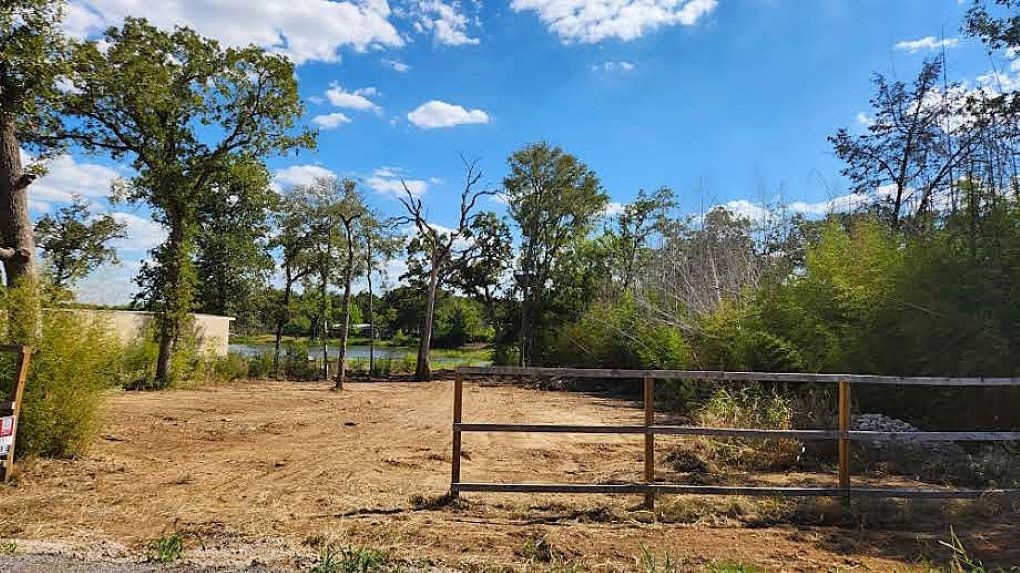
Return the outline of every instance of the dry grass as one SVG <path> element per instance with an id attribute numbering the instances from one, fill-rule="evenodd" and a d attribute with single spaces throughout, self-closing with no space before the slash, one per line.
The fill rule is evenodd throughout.
<path id="1" fill-rule="evenodd" d="M 201 547 L 188 547 L 188 558 L 211 564 L 250 563 L 253 558 L 280 568 L 305 568 L 316 560 L 324 543 L 339 547 L 369 547 L 383 551 L 396 563 L 440 563 L 467 570 L 582 567 L 586 570 L 632 570 L 644 551 L 682 555 L 689 563 L 742 562 L 770 569 L 822 569 L 849 562 L 879 570 L 904 569 L 919 555 L 918 539 L 943 540 L 952 521 L 969 549 L 986 563 L 1020 559 L 1020 547 L 1007 541 L 1020 535 L 1017 507 L 986 501 L 968 505 L 855 505 L 847 519 L 828 500 L 815 503 L 740 498 L 662 497 L 656 515 L 639 508 L 640 497 L 488 494 L 466 495 L 454 504 L 444 497 L 449 479 L 450 409 L 452 389 L 447 382 L 428 383 L 351 384 L 343 393 L 331 392 L 325 384 L 260 383 L 234 384 L 153 394 L 119 393 L 107 399 L 108 418 L 90 456 L 72 461 L 38 460 L 28 465 L 16 488 L 0 488 L 0 537 L 30 548 L 42 541 L 62 540 L 74 547 L 111 544 L 139 551 L 170 530 L 203 542 Z M 473 481 L 589 482 L 639 480 L 642 455 L 640 435 L 467 434 L 464 478 Z M 470 383 L 465 391 L 465 421 L 595 424 L 634 423 L 642 414 L 634 404 L 616 399 L 504 386 L 482 388 Z M 830 474 L 755 473 L 754 479 L 783 486 L 805 480 L 832 481 Z M 520 554 L 524 545 L 544 538 L 556 559 L 536 565 Z M 662 477 L 677 475 L 660 466 Z M 852 547 L 837 541 L 852 537 Z"/>

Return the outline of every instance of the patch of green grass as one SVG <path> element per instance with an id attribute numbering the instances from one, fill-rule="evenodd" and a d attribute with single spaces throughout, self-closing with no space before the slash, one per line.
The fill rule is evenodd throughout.
<path id="1" fill-rule="evenodd" d="M 645 547 L 637 560 L 638 569 L 646 573 L 679 573 L 681 564 L 677 562 L 670 553 L 664 552 L 661 559 L 654 553 Z"/>
<path id="2" fill-rule="evenodd" d="M 183 536 L 176 531 L 171 534 L 162 536 L 151 543 L 149 548 L 152 555 L 153 560 L 163 564 L 170 564 L 183 559 L 185 549 Z"/>
<path id="3" fill-rule="evenodd" d="M 17 551 L 18 547 L 16 541 L 9 541 L 0 543 L 0 555 L 5 556 L 14 555 Z"/>
<path id="4" fill-rule="evenodd" d="M 338 548 L 331 544 L 326 544 L 321 548 L 318 562 L 311 568 L 311 573 L 370 573 L 383 571 L 389 562 L 388 558 L 385 553 L 377 549 L 361 546 L 351 546 Z"/>

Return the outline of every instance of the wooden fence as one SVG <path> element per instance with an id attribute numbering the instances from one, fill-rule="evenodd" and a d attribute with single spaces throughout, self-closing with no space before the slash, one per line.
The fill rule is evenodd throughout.
<path id="1" fill-rule="evenodd" d="M 454 499 L 462 492 L 587 493 L 644 494 L 646 508 L 654 508 L 655 496 L 662 493 L 689 494 L 756 495 L 801 497 L 834 496 L 849 500 L 851 496 L 911 498 L 976 498 L 985 495 L 1020 495 L 1020 489 L 923 489 L 852 487 L 850 477 L 850 443 L 855 442 L 895 441 L 902 442 L 1020 441 L 1020 431 L 895 432 L 851 430 L 851 387 L 855 385 L 937 386 L 944 387 L 999 387 L 1020 386 L 1020 378 L 897 377 L 865 375 L 699 371 L 496 367 L 488 368 L 465 367 L 456 370 L 454 386 L 451 494 Z M 634 434 L 644 434 L 644 481 L 637 483 L 489 483 L 461 481 L 462 435 L 466 432 L 504 432 Z M 717 486 L 659 483 L 655 481 L 655 435 L 693 435 L 765 439 L 838 440 L 838 474 L 836 487 L 789 487 Z M 819 383 L 838 385 L 838 430 L 776 430 L 733 428 L 715 428 L 656 424 L 654 413 L 654 385 L 656 380 L 705 380 L 735 382 Z M 580 425 L 463 423 L 463 379 L 464 375 L 494 377 L 545 377 L 643 380 L 644 423 L 640 425 Z"/>
<path id="2" fill-rule="evenodd" d="M 31 354 L 31 346 L 0 345 L 0 352 L 16 354 L 16 359 L 12 389 L 12 395 L 7 398 L 0 397 L 0 482 L 7 482 L 13 474 L 15 450 L 18 423 Z"/>

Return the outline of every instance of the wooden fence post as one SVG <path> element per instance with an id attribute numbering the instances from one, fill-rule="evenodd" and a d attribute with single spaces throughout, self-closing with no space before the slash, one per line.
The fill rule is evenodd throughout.
<path id="1" fill-rule="evenodd" d="M 647 485 L 655 483 L 655 468 L 654 435 L 651 430 L 654 423 L 654 379 L 646 376 L 643 380 L 644 407 L 645 417 L 644 423 L 645 427 L 644 454 L 644 480 Z M 655 491 L 646 491 L 644 499 L 644 506 L 648 509 L 654 511 L 655 505 Z"/>
<path id="2" fill-rule="evenodd" d="M 850 438 L 849 434 L 851 426 L 850 383 L 846 381 L 840 381 L 838 386 L 839 390 L 839 436 L 838 446 L 839 468 L 839 487 L 841 491 L 841 499 L 844 504 L 848 503 L 850 499 Z"/>
<path id="3" fill-rule="evenodd" d="M 462 405 L 463 383 L 462 375 L 458 373 L 454 379 L 454 389 L 452 449 L 451 480 L 450 496 L 453 500 L 459 497 L 459 493 L 456 488 L 460 481 L 461 467 L 461 432 L 459 425 L 462 420 Z"/>
<path id="4" fill-rule="evenodd" d="M 15 370 L 13 405 L 14 427 L 9 451 L 0 469 L 0 482 L 5 483 L 12 477 L 14 470 L 16 441 L 22 402 L 28 371 L 28 367 L 32 350 L 30 346 L 21 346 L 18 351 Z"/>

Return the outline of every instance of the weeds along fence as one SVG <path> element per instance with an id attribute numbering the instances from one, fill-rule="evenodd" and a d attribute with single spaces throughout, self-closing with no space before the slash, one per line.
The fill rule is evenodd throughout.
<path id="1" fill-rule="evenodd" d="M 882 385 L 945 387 L 1020 387 L 1020 378 L 895 377 L 870 375 L 655 370 L 491 367 L 465 367 L 456 369 L 454 387 L 452 457 L 450 495 L 455 498 L 463 492 L 643 494 L 646 507 L 654 508 L 656 494 L 702 494 L 801 497 L 838 497 L 847 502 L 853 497 L 924 498 L 932 499 L 975 498 L 987 495 L 1020 495 L 1020 489 L 922 489 L 857 487 L 851 486 L 850 443 L 893 441 L 901 443 L 940 442 L 1020 442 L 1020 431 L 920 431 L 916 432 L 862 431 L 851 430 L 851 390 L 853 386 Z M 522 433 L 640 434 L 644 436 L 644 481 L 632 483 L 500 483 L 466 482 L 461 480 L 462 434 L 466 432 Z M 804 441 L 836 440 L 838 444 L 838 469 L 835 487 L 779 487 L 691 485 L 655 482 L 655 435 L 680 435 L 764 439 L 788 439 Z M 838 430 L 802 429 L 774 430 L 770 429 L 724 428 L 655 424 L 654 387 L 656 380 L 838 384 Z M 508 379 L 521 378 L 585 378 L 609 380 L 643 380 L 644 422 L 639 425 L 586 425 L 467 423 L 463 421 L 463 379 L 465 375 Z"/>

